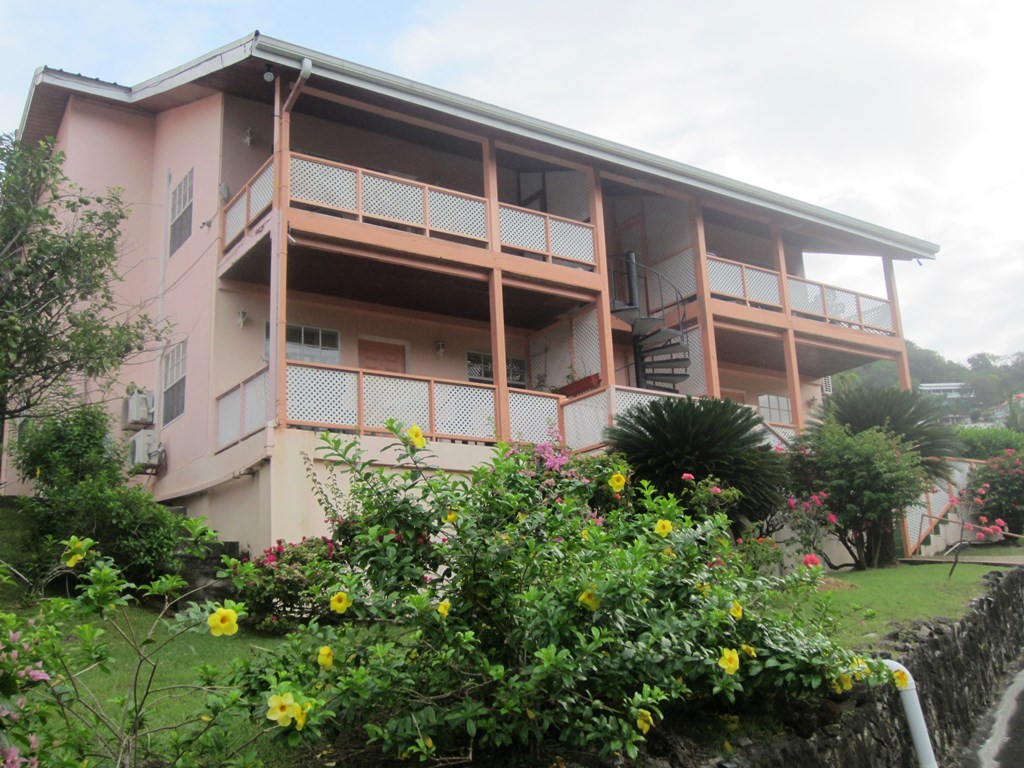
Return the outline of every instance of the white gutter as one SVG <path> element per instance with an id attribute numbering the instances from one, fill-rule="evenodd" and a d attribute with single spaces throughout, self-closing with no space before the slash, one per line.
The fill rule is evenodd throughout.
<path id="1" fill-rule="evenodd" d="M 894 672 L 901 672 L 906 675 L 907 684 L 903 687 L 898 687 L 901 701 L 908 724 L 913 745 L 917 755 L 919 768 L 939 768 L 932 747 L 913 676 L 901 663 L 888 659 L 882 659 L 883 664 Z"/>

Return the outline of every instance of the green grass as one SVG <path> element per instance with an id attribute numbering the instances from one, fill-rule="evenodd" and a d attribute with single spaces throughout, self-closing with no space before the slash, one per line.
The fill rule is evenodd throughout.
<path id="1" fill-rule="evenodd" d="M 877 646 L 884 636 L 893 630 L 896 624 L 908 624 L 912 621 L 945 617 L 955 620 L 963 616 L 970 601 L 986 590 L 981 580 L 983 575 L 997 569 L 991 566 L 960 563 L 949 579 L 950 565 L 944 564 L 905 566 L 892 569 L 880 569 L 831 576 L 853 587 L 848 589 L 837 589 L 827 593 L 840 618 L 838 631 L 833 635 L 842 644 L 852 648 L 867 649 Z"/>

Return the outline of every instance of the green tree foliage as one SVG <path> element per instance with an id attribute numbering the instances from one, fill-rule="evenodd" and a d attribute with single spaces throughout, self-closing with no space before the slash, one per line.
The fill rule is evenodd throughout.
<path id="1" fill-rule="evenodd" d="M 1024 453 L 1024 434 L 1009 428 L 999 427 L 978 428 L 968 427 L 955 428 L 955 433 L 963 448 L 961 457 L 985 461 L 1002 453 L 1010 447 L 1019 453 Z"/>
<path id="2" fill-rule="evenodd" d="M 907 509 L 926 489 L 926 473 L 919 455 L 898 437 L 877 427 L 870 427 L 856 432 L 830 418 L 802 436 L 789 454 L 791 485 L 796 494 L 823 500 L 819 516 L 834 515 L 835 532 L 858 570 L 895 564 L 894 529 Z"/>
<path id="3" fill-rule="evenodd" d="M 782 461 L 766 441 L 761 417 L 750 409 L 729 400 L 665 398 L 635 406 L 619 416 L 615 425 L 607 430 L 607 438 L 614 449 L 624 454 L 639 479 L 649 480 L 661 493 L 680 496 L 689 488 L 682 475 L 689 472 L 699 480 L 711 477 L 718 478 L 725 487 L 738 489 L 743 497 L 729 513 L 732 517 L 744 516 L 753 522 L 762 520 L 778 507 L 781 500 L 780 480 Z"/>
<path id="4" fill-rule="evenodd" d="M 130 484 L 123 450 L 110 439 L 110 417 L 102 406 L 95 405 L 26 422 L 21 429 L 13 462 L 20 476 L 34 481 L 35 497 L 21 499 L 21 511 L 29 525 L 22 549 L 30 555 L 29 568 L 31 577 L 38 582 L 51 570 L 59 555 L 59 541 L 75 536 L 95 538 L 106 554 L 115 560 L 132 582 L 148 581 L 176 568 L 175 549 L 180 518 L 155 501 L 145 488 Z"/>
<path id="5" fill-rule="evenodd" d="M 830 417 L 854 433 L 876 428 L 894 434 L 923 459 L 927 474 L 933 478 L 948 478 L 950 469 L 944 459 L 958 456 L 963 450 L 953 430 L 941 421 L 943 411 L 941 402 L 919 393 L 903 391 L 895 388 L 873 389 L 865 387 L 852 387 L 838 391 L 826 401 L 816 415 L 820 419 Z M 816 430 L 818 426 L 811 426 L 810 431 Z"/>
<path id="6" fill-rule="evenodd" d="M 71 387 L 82 378 L 101 380 L 115 372 L 125 358 L 136 352 L 157 334 L 151 321 L 135 307 L 120 306 L 115 294 L 121 225 L 128 215 L 115 189 L 104 196 L 88 195 L 68 182 L 62 171 L 63 155 L 49 141 L 28 147 L 0 134 L 0 425 L 9 417 L 31 413 L 43 406 L 64 403 Z"/>

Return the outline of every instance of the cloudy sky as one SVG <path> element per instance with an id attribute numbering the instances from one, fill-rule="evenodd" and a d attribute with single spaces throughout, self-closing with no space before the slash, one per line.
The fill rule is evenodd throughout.
<path id="1" fill-rule="evenodd" d="M 721 0 L 714 2 L 683 0 L 525 0 L 497 3 L 480 0 L 278 2 L 210 0 L 149 1 L 51 0 L 44 6 L 23 0 L 0 0 L 0 132 L 17 129 L 34 68 L 44 65 L 133 85 L 258 29 L 268 35 L 473 97 L 757 185 L 937 243 L 942 247 L 935 262 L 897 264 L 897 278 L 906 335 L 913 342 L 961 362 L 976 351 L 1005 355 L 1024 350 L 1024 65 L 1024 4 L 1017 0 L 865 0 L 856 3 L 815 0 Z M 813 263 L 808 276 L 884 296 L 878 260 L 845 258 L 842 265 Z"/>

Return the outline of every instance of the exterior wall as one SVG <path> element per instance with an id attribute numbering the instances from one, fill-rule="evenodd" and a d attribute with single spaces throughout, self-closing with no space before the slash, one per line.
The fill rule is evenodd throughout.
<path id="1" fill-rule="evenodd" d="M 235 195 L 273 153 L 273 139 L 274 131 L 272 106 L 232 96 L 224 95 L 223 102 L 221 173 L 221 181 L 226 187 L 228 200 Z M 247 129 L 252 129 L 253 141 L 247 146 L 244 141 Z"/>
<path id="2" fill-rule="evenodd" d="M 723 396 L 736 400 L 742 393 L 743 403 L 757 407 L 759 394 L 772 394 L 788 397 L 788 387 L 785 375 L 774 373 L 757 373 L 753 371 L 722 367 L 719 372 Z M 820 384 L 816 381 L 801 380 L 801 395 L 805 409 L 812 398 L 820 400 L 821 393 Z"/>

